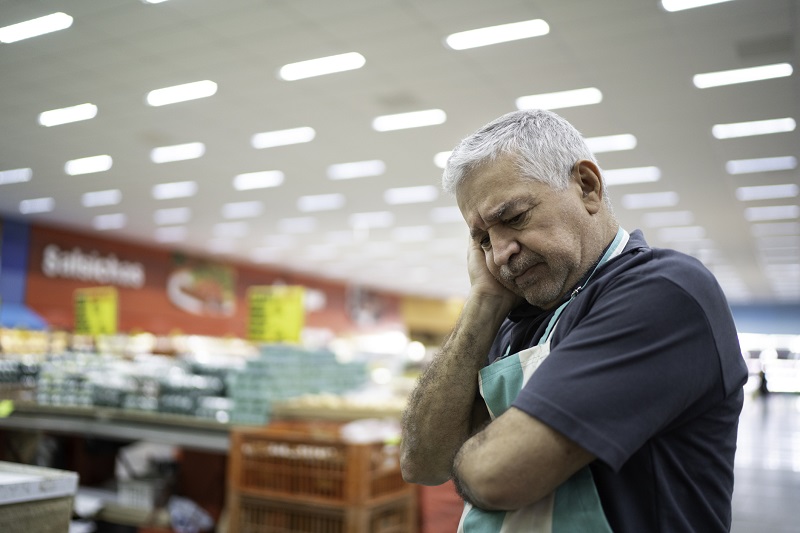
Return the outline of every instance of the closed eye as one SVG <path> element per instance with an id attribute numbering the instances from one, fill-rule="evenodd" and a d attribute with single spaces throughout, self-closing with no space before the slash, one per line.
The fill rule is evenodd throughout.
<path id="1" fill-rule="evenodd" d="M 523 223 L 527 217 L 529 210 L 526 210 L 506 220 L 504 224 L 511 226 L 515 226 L 519 225 Z"/>

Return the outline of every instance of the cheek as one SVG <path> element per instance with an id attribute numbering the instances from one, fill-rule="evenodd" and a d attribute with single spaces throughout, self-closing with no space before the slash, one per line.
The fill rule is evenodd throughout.
<path id="1" fill-rule="evenodd" d="M 484 257 L 486 266 L 490 272 L 494 272 L 493 267 L 496 267 L 493 257 L 493 253 L 491 250 L 484 252 Z"/>

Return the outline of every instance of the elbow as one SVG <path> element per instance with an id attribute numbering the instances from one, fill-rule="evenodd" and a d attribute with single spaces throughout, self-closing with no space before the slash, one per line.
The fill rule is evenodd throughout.
<path id="1" fill-rule="evenodd" d="M 487 511 L 512 510 L 517 509 L 525 505 L 519 501 L 521 495 L 512 490 L 508 479 L 501 479 L 488 473 L 476 473 L 472 475 L 462 475 L 455 480 L 458 491 L 463 498 L 477 507 Z"/>
<path id="2" fill-rule="evenodd" d="M 439 468 L 427 461 L 422 461 L 418 460 L 408 451 L 404 450 L 400 459 L 400 464 L 401 474 L 405 482 L 409 483 L 432 486 L 437 485 L 441 485 L 450 479 L 450 469 L 443 469 Z"/>
<path id="3" fill-rule="evenodd" d="M 538 489 L 526 484 L 523 489 L 515 476 L 515 472 L 494 468 L 489 465 L 478 463 L 462 461 L 457 466 L 454 473 L 454 480 L 457 490 L 463 499 L 477 507 L 488 511 L 515 510 L 539 500 L 544 495 L 537 495 Z"/>

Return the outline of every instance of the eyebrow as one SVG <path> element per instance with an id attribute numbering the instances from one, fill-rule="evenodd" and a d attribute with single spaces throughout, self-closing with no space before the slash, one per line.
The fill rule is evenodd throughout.
<path id="1" fill-rule="evenodd" d="M 491 223 L 502 219 L 505 214 L 510 210 L 516 208 L 521 204 L 525 203 L 524 199 L 518 198 L 501 203 L 494 211 L 492 211 L 489 215 L 482 220 L 487 223 Z M 470 235 L 472 239 L 476 238 L 483 230 L 475 228 L 470 228 Z"/>

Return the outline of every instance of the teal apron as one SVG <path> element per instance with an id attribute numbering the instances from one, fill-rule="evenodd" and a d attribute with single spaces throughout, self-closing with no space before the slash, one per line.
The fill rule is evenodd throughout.
<path id="1" fill-rule="evenodd" d="M 587 465 L 571 477 L 549 495 L 533 504 L 513 511 L 486 511 L 466 503 L 458 528 L 459 533 L 612 533 L 605 517 L 590 469 Z M 481 370 L 478 377 L 480 391 L 493 421 L 508 409 L 524 385 L 550 352 L 550 339 L 563 309 L 569 304 L 583 287 L 579 287 L 572 293 L 572 297 L 557 309 L 537 345 L 512 355 L 501 358 Z M 629 238 L 628 233 L 620 227 L 613 242 L 590 275 L 601 265 L 621 253 Z"/>

